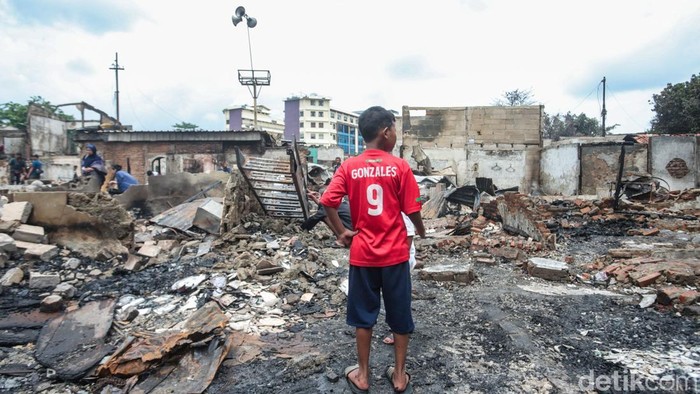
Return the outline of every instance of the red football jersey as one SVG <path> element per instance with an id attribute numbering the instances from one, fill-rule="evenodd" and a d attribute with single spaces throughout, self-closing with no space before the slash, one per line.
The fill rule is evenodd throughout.
<path id="1" fill-rule="evenodd" d="M 359 266 L 384 267 L 404 262 L 409 259 L 409 249 L 406 229 L 401 213 L 410 214 L 421 210 L 419 188 L 409 165 L 406 161 L 381 150 L 371 149 L 356 157 L 350 158 L 343 162 L 334 175 L 331 182 L 321 198 L 321 205 L 338 208 L 344 196 L 348 194 L 353 228 L 359 232 L 353 239 L 350 249 L 350 265 Z"/>

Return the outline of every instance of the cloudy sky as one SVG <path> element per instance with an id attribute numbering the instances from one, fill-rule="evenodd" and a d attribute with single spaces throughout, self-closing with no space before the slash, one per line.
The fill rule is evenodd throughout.
<path id="1" fill-rule="evenodd" d="M 31 96 L 41 96 L 54 104 L 83 101 L 116 116 L 114 60 L 116 51 L 125 70 L 119 73 L 121 123 L 133 125 L 135 130 L 164 130 L 179 122 L 189 122 L 209 130 L 225 130 L 222 108 L 252 103 L 251 93 L 237 81 L 237 70 L 251 68 L 245 22 L 234 27 L 230 19 L 239 4 L 259 23 L 250 33 L 254 68 L 271 70 L 271 86 L 262 89 L 258 103 L 271 108 L 274 118 L 283 119 L 284 98 L 312 93 L 331 98 L 333 107 L 352 112 L 375 104 L 400 111 L 402 106 L 490 106 L 507 91 L 528 89 L 549 114 L 572 112 L 600 118 L 603 95 L 601 81 L 606 76 L 607 125 L 620 124 L 616 132 L 632 133 L 646 131 L 653 116 L 649 100 L 669 83 L 685 82 L 700 71 L 700 0 L 531 0 L 436 0 L 431 2 L 410 0 L 296 0 L 187 1 L 85 0 L 0 0 L 0 102 L 26 103 Z"/>

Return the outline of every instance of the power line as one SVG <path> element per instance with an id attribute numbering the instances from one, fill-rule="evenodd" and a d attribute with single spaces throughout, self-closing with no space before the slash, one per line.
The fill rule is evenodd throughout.
<path id="1" fill-rule="evenodd" d="M 133 114 L 134 118 L 136 119 L 140 126 L 140 129 L 143 130 L 144 128 L 143 122 L 140 119 L 137 114 L 132 101 L 130 95 L 127 90 L 127 98 L 129 102 L 129 105 Z"/>
<path id="2" fill-rule="evenodd" d="M 609 91 L 610 94 L 615 100 L 618 104 L 622 110 L 632 122 L 636 124 L 640 129 L 642 131 L 646 131 L 642 125 L 640 124 L 628 113 L 623 105 L 611 91 Z"/>
<path id="3" fill-rule="evenodd" d="M 571 111 L 573 113 L 575 113 L 576 109 L 581 106 L 600 85 L 599 83 L 597 87 L 592 89 L 581 101 L 581 102 L 574 107 Z"/>
<path id="4" fill-rule="evenodd" d="M 178 117 L 167 111 L 155 102 L 152 98 L 148 96 L 144 93 L 137 87 L 137 89 L 141 95 L 151 101 L 152 104 L 154 105 L 164 113 L 171 117 L 171 118 L 177 122 L 181 122 L 182 120 L 178 118 Z"/>

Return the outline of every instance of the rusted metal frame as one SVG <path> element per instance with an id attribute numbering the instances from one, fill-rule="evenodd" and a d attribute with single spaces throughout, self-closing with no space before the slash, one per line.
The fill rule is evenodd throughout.
<path id="1" fill-rule="evenodd" d="M 235 145 L 236 159 L 237 165 L 243 177 L 246 181 L 253 192 L 254 195 L 257 200 L 262 208 L 265 214 L 269 214 L 265 206 L 258 195 L 253 184 L 249 179 L 244 168 L 244 156 L 239 147 Z"/>
<path id="2" fill-rule="evenodd" d="M 306 180 L 306 174 L 304 174 L 298 150 L 297 142 L 295 139 L 291 148 L 287 151 L 290 156 L 290 167 L 291 165 L 293 179 L 296 190 L 299 197 L 299 202 L 303 212 L 304 219 L 309 218 L 309 206 L 306 194 L 307 189 Z"/>

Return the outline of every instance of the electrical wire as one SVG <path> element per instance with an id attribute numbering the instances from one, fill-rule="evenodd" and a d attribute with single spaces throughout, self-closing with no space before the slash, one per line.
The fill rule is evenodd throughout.
<path id="1" fill-rule="evenodd" d="M 138 116 L 135 109 L 130 95 L 127 90 L 127 97 L 132 114 L 138 123 L 141 130 L 145 129 L 143 123 Z"/>
<path id="2" fill-rule="evenodd" d="M 600 85 L 600 82 L 597 87 L 592 89 L 575 107 L 570 111 L 575 114 L 576 109 L 581 106 Z"/>
<path id="3" fill-rule="evenodd" d="M 136 89 L 142 96 L 151 101 L 152 104 L 154 105 L 164 113 L 171 117 L 171 118 L 177 122 L 184 122 L 176 116 L 171 113 L 167 111 L 155 102 L 152 98 L 148 96 L 144 93 L 137 87 Z"/>
<path id="4" fill-rule="evenodd" d="M 618 104 L 622 110 L 633 123 L 637 126 L 640 130 L 645 131 L 643 126 L 636 121 L 627 111 L 625 108 L 618 99 L 616 95 L 614 95 L 610 89 L 608 89 L 609 91 L 608 92 Z"/>

